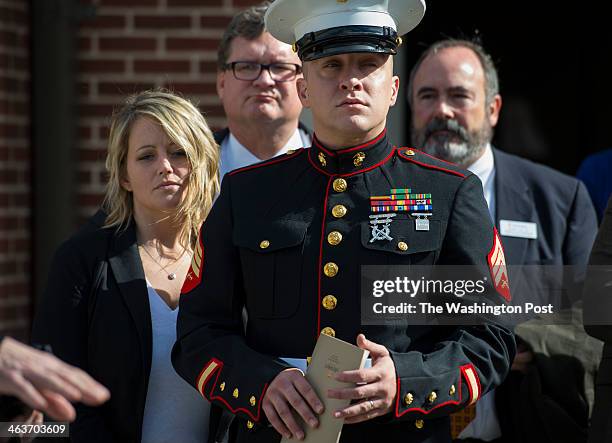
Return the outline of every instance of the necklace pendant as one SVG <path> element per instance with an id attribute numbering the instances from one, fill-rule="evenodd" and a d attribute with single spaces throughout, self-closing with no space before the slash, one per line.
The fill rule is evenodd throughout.
<path id="1" fill-rule="evenodd" d="M 174 280 L 176 278 L 176 274 L 173 272 L 169 274 L 168 273 L 167 278 L 170 280 Z"/>

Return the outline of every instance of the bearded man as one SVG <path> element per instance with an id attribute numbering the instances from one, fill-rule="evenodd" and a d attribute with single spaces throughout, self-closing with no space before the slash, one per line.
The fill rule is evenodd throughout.
<path id="1" fill-rule="evenodd" d="M 479 45 L 471 41 L 447 39 L 436 43 L 426 49 L 412 69 L 408 89 L 408 101 L 412 110 L 411 133 L 412 145 L 436 157 L 455 163 L 477 175 L 481 181 L 491 217 L 502 238 L 514 300 L 520 295 L 520 286 L 524 279 L 513 278 L 512 266 L 537 265 L 574 267 L 573 285 L 580 286 L 597 230 L 597 220 L 593 205 L 583 184 L 574 178 L 547 167 L 491 147 L 494 128 L 498 121 L 502 104 L 497 72 L 490 55 Z M 526 411 L 517 402 L 507 401 L 502 405 L 494 399 L 496 390 L 482 398 L 476 406 L 476 418 L 461 434 L 461 438 L 473 438 L 484 441 L 524 441 L 518 435 L 527 432 L 531 441 L 553 441 L 544 433 L 545 423 L 534 421 L 532 427 L 524 422 L 518 425 L 509 418 Z M 562 325 L 541 329 L 540 340 L 533 340 L 539 345 L 545 343 L 547 351 L 557 350 L 562 354 L 575 356 L 587 370 L 596 356 L 585 357 L 578 338 L 585 335 L 581 328 L 569 335 Z M 530 349 L 537 351 L 533 342 L 521 341 L 521 333 L 516 329 L 519 348 L 513 364 L 510 378 L 522 383 L 520 378 L 537 359 Z M 569 441 L 580 441 L 575 436 L 584 434 L 585 423 L 572 419 L 564 420 L 554 419 L 553 425 L 562 432 Z M 575 386 L 576 404 L 585 396 L 583 387 Z M 566 393 L 573 389 L 569 384 L 557 387 Z M 545 397 L 541 393 L 537 399 L 529 398 L 532 404 Z M 585 395 L 592 404 L 592 391 Z M 527 286 L 526 297 L 534 295 Z"/>

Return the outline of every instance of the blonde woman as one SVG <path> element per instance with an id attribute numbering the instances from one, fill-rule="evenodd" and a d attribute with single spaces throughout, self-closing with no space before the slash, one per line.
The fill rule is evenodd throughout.
<path id="1" fill-rule="evenodd" d="M 113 116 L 110 132 L 106 165 L 109 177 L 102 213 L 95 216 L 98 221 L 105 216 L 103 227 L 94 228 L 95 222 L 71 238 L 60 247 L 54 259 L 48 284 L 34 322 L 33 342 L 50 344 L 56 356 L 84 369 L 110 389 L 111 399 L 99 409 L 78 405 L 77 417 L 70 430 L 71 440 L 79 442 L 207 442 L 208 436 L 209 404 L 173 371 L 170 360 L 170 350 L 176 338 L 175 328 L 179 295 L 190 264 L 200 225 L 210 209 L 218 189 L 218 150 L 210 130 L 200 113 L 190 102 L 166 91 L 154 90 L 131 96 Z"/>

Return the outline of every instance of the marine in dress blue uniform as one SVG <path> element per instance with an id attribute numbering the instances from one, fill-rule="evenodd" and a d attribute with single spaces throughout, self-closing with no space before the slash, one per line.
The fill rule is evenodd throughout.
<path id="1" fill-rule="evenodd" d="M 393 146 L 384 130 L 367 142 L 333 149 L 317 138 L 317 116 L 313 146 L 234 171 L 224 177 L 221 194 L 203 227 L 180 303 L 177 342 L 172 353 L 175 369 L 216 406 L 236 414 L 230 433 L 230 442 L 268 442 L 281 440 L 262 408 L 268 388 L 281 373 L 292 366 L 282 358 L 305 358 L 310 355 L 321 332 L 353 343 L 358 333 L 387 348 L 395 370 L 395 397 L 385 413 L 360 423 L 343 426 L 341 443 L 383 441 L 450 442 L 449 414 L 477 401 L 482 394 L 503 381 L 516 350 L 512 333 L 496 323 L 469 326 L 418 326 L 402 321 L 389 325 L 367 326 L 361 324 L 360 299 L 360 270 L 362 265 L 469 265 L 492 277 L 486 295 L 492 303 L 504 303 L 510 298 L 501 243 L 489 217 L 480 182 L 475 175 L 413 149 Z M 425 11 L 421 0 L 379 2 L 360 0 L 346 2 L 277 0 L 267 12 L 267 29 L 279 40 L 292 43 L 304 63 L 339 54 L 371 52 L 394 55 L 401 41 L 400 36 L 417 25 Z M 385 230 L 374 228 L 371 222 L 377 214 L 395 214 Z M 245 330 L 242 320 L 243 307 L 249 314 Z"/>

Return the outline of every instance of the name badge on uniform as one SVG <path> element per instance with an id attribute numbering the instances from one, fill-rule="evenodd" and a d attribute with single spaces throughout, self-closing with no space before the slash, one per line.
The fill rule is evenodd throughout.
<path id="1" fill-rule="evenodd" d="M 511 220 L 500 220 L 500 234 L 503 236 L 520 238 L 533 239 L 538 239 L 537 230 L 537 224 L 533 222 L 527 222 Z"/>
<path id="2" fill-rule="evenodd" d="M 429 221 L 428 217 L 429 217 L 433 214 L 431 213 L 426 213 L 420 212 L 422 213 L 414 213 L 410 214 L 415 218 L 415 230 L 418 231 L 429 231 Z"/>

